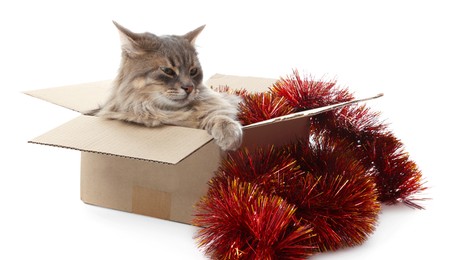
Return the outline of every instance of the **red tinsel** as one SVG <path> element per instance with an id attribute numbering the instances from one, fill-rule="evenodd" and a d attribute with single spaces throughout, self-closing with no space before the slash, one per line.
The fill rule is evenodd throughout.
<path id="1" fill-rule="evenodd" d="M 295 224 L 311 229 L 312 238 L 299 245 L 319 251 L 334 250 L 341 247 L 352 246 L 362 243 L 374 229 L 379 209 L 380 209 L 374 180 L 366 172 L 366 168 L 356 160 L 348 155 L 340 156 L 344 148 L 336 142 L 319 138 L 310 144 L 301 143 L 284 147 L 270 147 L 270 149 L 257 149 L 253 151 L 244 150 L 229 154 L 211 182 L 219 184 L 218 189 L 229 185 L 229 180 L 235 179 L 254 186 L 269 196 L 278 196 L 296 207 L 294 216 L 298 220 Z M 224 239 L 222 243 L 229 243 L 232 238 L 220 229 L 214 226 L 213 218 L 217 214 L 215 210 L 220 210 L 220 205 L 214 206 L 214 201 L 219 201 L 218 196 L 214 196 L 212 184 L 211 190 L 205 198 L 199 205 L 196 217 L 196 224 L 204 226 L 211 223 L 210 227 L 218 230 L 217 236 Z M 230 227 L 235 230 L 235 220 L 222 222 L 225 228 Z M 199 236 L 214 241 L 207 236 L 207 229 L 203 229 Z M 223 204 L 232 206 L 228 197 L 224 197 Z M 219 213 L 223 216 L 227 215 L 225 211 Z M 271 210 L 270 215 L 276 214 Z"/>
<path id="2" fill-rule="evenodd" d="M 261 260 L 284 259 L 303 259 L 312 254 L 314 247 L 308 244 L 312 235 L 310 227 L 305 225 L 296 225 L 300 221 L 295 217 L 296 207 L 288 203 L 282 197 L 266 194 L 257 185 L 235 179 L 229 178 L 225 179 L 216 179 L 211 182 L 207 196 L 199 203 L 199 212 L 196 216 L 194 224 L 206 227 L 200 230 L 198 238 L 200 246 L 214 259 L 250 259 Z"/>
<path id="3" fill-rule="evenodd" d="M 413 201 L 419 200 L 413 195 L 426 189 L 422 184 L 422 174 L 414 162 L 410 160 L 408 154 L 404 151 L 402 142 L 387 130 L 387 125 L 380 120 L 378 112 L 373 112 L 364 105 L 353 105 L 318 115 L 311 119 L 311 132 L 317 135 L 324 134 L 345 140 L 355 156 L 369 168 L 373 170 L 379 190 L 379 200 L 387 204 L 394 204 L 400 202 L 415 208 L 422 208 Z M 353 99 L 353 95 L 346 89 L 338 88 L 334 82 L 315 81 L 311 79 L 302 79 L 296 70 L 292 76 L 281 79 L 271 87 L 271 91 L 279 96 L 286 98 L 290 104 L 298 110 L 315 108 Z"/>
<path id="4" fill-rule="evenodd" d="M 298 206 L 298 214 L 302 213 L 301 217 L 310 222 L 316 234 L 316 243 L 321 251 L 333 250 L 343 247 L 359 245 L 374 231 L 377 218 L 380 208 L 375 180 L 371 175 L 369 170 L 346 150 L 346 144 L 343 140 L 333 139 L 322 136 L 314 136 L 309 143 L 304 143 L 298 146 L 296 157 L 298 158 L 301 170 L 307 172 L 307 176 L 294 185 L 290 186 L 294 190 L 286 192 L 283 196 L 291 196 L 289 201 Z"/>
<path id="5" fill-rule="evenodd" d="M 339 89 L 337 86 L 335 81 L 330 81 L 328 82 L 320 80 L 315 80 L 311 78 L 301 78 L 298 72 L 294 69 L 294 75 L 284 78 L 282 78 L 278 81 L 270 88 L 271 92 L 285 98 L 289 103 L 293 107 L 298 111 L 306 110 L 352 100 L 354 99 L 353 95 L 346 89 Z"/>
<path id="6" fill-rule="evenodd" d="M 394 136 L 385 123 L 379 119 L 379 114 L 362 105 L 352 105 L 316 116 L 311 118 L 310 140 L 298 140 L 293 144 L 281 147 L 271 147 L 252 150 L 242 150 L 228 154 L 210 183 L 208 193 L 197 205 L 194 223 L 202 227 L 197 236 L 200 246 L 214 259 L 303 259 L 314 253 L 361 244 L 374 231 L 380 207 L 380 202 L 391 204 L 402 202 L 414 208 L 422 208 L 416 201 L 415 195 L 424 190 L 421 172 L 405 151 L 402 142 Z M 244 125 L 295 112 L 351 100 L 355 97 L 346 89 L 337 87 L 335 81 L 325 82 L 301 77 L 295 70 L 293 75 L 279 80 L 271 87 L 269 92 L 250 94 L 245 91 L 236 92 L 246 100 L 240 107 L 239 118 Z"/>
<path id="7" fill-rule="evenodd" d="M 270 92 L 262 92 L 258 93 L 243 94 L 244 102 L 240 104 L 240 111 L 238 116 L 240 121 L 243 125 L 246 125 L 281 116 L 293 113 L 296 110 L 291 106 L 290 106 L 286 99 L 278 96 Z"/>

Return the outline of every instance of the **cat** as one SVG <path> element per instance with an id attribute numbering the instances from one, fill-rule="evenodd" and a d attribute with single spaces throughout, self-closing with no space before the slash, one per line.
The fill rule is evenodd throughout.
<path id="1" fill-rule="evenodd" d="M 120 120 L 141 124 L 151 128 L 162 125 L 173 125 L 204 129 L 213 137 L 217 145 L 223 150 L 235 150 L 241 146 L 243 133 L 241 125 L 237 117 L 239 104 L 242 100 L 239 96 L 216 92 L 202 83 L 203 73 L 195 47 L 195 40 L 205 26 L 200 27 L 181 36 L 175 35 L 157 36 L 149 32 L 141 33 L 135 33 L 113 21 L 119 32 L 120 36 L 122 53 L 121 64 L 116 78 L 111 89 L 111 93 L 106 102 L 89 114 L 104 118 Z"/>

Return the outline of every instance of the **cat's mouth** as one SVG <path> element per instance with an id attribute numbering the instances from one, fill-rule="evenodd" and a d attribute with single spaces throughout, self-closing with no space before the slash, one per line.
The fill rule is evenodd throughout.
<path id="1" fill-rule="evenodd" d="M 169 100 L 172 105 L 182 107 L 187 105 L 194 101 L 197 94 L 197 91 L 193 91 L 190 93 L 169 93 L 169 92 L 164 95 L 165 96 L 167 100 Z"/>
<path id="2" fill-rule="evenodd" d="M 191 99 L 195 97 L 197 95 L 198 91 L 197 89 L 193 89 L 193 87 L 190 91 L 186 90 L 188 89 L 172 90 L 165 93 L 172 99 L 180 100 Z"/>
<path id="3" fill-rule="evenodd" d="M 194 95 L 188 94 L 173 94 L 171 95 L 167 95 L 167 98 L 173 101 L 178 102 L 184 102 L 189 100 L 193 98 L 191 97 Z"/>

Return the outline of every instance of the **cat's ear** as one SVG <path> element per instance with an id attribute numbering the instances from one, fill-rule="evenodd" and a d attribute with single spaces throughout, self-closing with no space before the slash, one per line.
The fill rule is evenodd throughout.
<path id="1" fill-rule="evenodd" d="M 197 37 L 205 27 L 205 25 L 202 25 L 196 29 L 185 34 L 183 37 L 189 41 L 192 45 L 195 45 L 196 39 Z"/>
<path id="2" fill-rule="evenodd" d="M 132 32 L 119 24 L 117 22 L 113 21 L 114 25 L 118 28 L 121 43 L 121 47 L 123 51 L 127 53 L 128 55 L 133 56 L 141 54 L 145 51 L 140 48 L 140 46 L 138 41 L 140 36 L 136 34 Z"/>

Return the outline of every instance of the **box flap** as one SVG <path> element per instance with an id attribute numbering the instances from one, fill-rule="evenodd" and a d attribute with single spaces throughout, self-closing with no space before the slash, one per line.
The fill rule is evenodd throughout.
<path id="1" fill-rule="evenodd" d="M 310 121 L 308 117 L 302 117 L 289 120 L 279 121 L 273 124 L 263 124 L 256 127 L 243 126 L 243 140 L 242 147 L 245 147 L 251 150 L 261 147 L 266 148 L 272 145 L 278 147 L 292 143 L 298 140 L 308 140 Z"/>
<path id="2" fill-rule="evenodd" d="M 282 116 L 259 122 L 244 126 L 244 129 L 254 128 L 272 124 L 275 124 L 279 122 L 287 121 L 296 120 L 300 118 L 309 117 L 313 116 L 329 111 L 349 105 L 378 98 L 383 96 L 383 93 L 380 93 L 371 97 L 356 99 L 327 106 L 311 109 L 291 114 Z"/>
<path id="3" fill-rule="evenodd" d="M 81 113 L 95 109 L 99 107 L 109 95 L 109 91 L 112 81 L 107 79 L 106 81 L 102 81 L 87 83 L 42 89 L 27 91 L 23 92 L 29 95 L 52 103 Z M 228 86 L 234 89 L 246 88 L 250 91 L 265 91 L 277 81 L 274 79 L 251 77 L 234 76 L 228 75 L 216 74 L 206 81 L 206 85 L 212 87 Z"/>
<path id="4" fill-rule="evenodd" d="M 207 80 L 205 84 L 210 87 L 215 88 L 223 86 L 228 86 L 234 89 L 246 89 L 252 92 L 260 92 L 267 91 L 278 79 L 266 78 L 252 77 L 215 74 L 211 78 Z"/>
<path id="5" fill-rule="evenodd" d="M 35 143 L 68 148 L 91 152 L 121 156 L 172 164 L 176 164 L 213 139 L 205 130 L 173 126 L 165 126 L 150 128 L 138 125 L 115 120 L 109 120 L 91 116 L 80 116 L 30 141 L 31 143 Z"/>
<path id="6" fill-rule="evenodd" d="M 98 108 L 103 102 L 108 95 L 110 86 L 112 81 L 109 80 L 103 81 L 58 87 L 27 91 L 23 93 L 61 106 L 78 112 L 84 112 Z"/>

